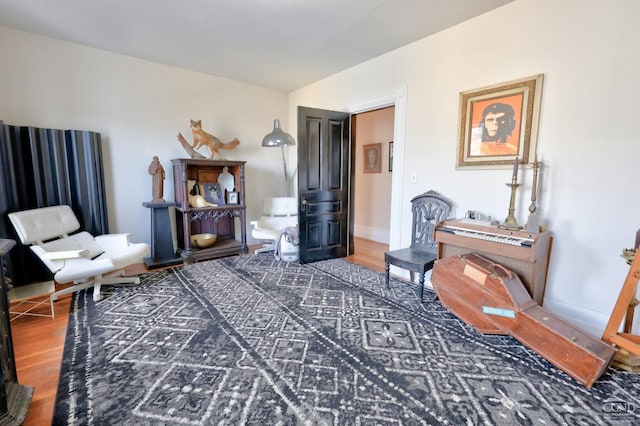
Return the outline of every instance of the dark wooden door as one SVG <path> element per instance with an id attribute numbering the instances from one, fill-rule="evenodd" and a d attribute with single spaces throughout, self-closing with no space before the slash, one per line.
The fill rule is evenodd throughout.
<path id="1" fill-rule="evenodd" d="M 350 160 L 349 113 L 308 108 L 298 106 L 298 153 L 299 225 L 300 232 L 299 245 L 299 261 L 305 263 L 346 256 L 348 252 L 349 232 L 349 169 Z"/>

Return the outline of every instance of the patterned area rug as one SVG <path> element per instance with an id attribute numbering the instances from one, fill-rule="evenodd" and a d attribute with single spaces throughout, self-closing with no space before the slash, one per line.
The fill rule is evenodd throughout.
<path id="1" fill-rule="evenodd" d="M 90 291 L 74 295 L 53 424 L 115 424 L 268 425 L 319 424 L 336 425 L 505 424 L 566 425 L 640 424 L 640 376 L 610 368 L 589 390 L 510 337 L 480 335 L 451 314 L 427 291 L 424 304 L 418 302 L 416 286 L 396 279 L 386 291 L 383 275 L 341 259 L 302 265 L 275 261 L 272 255 L 262 254 L 202 262 L 144 276 L 140 285 L 114 288 L 101 302 L 93 303 Z"/>

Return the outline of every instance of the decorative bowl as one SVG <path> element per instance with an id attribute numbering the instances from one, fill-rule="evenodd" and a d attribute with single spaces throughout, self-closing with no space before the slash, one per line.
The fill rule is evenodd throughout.
<path id="1" fill-rule="evenodd" d="M 197 234 L 191 235 L 190 239 L 191 245 L 197 248 L 203 249 L 208 248 L 214 245 L 217 240 L 217 235 L 210 233 L 203 234 Z"/>

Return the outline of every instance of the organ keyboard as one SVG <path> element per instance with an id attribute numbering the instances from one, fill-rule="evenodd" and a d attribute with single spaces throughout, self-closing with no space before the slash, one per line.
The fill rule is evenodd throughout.
<path id="1" fill-rule="evenodd" d="M 552 239 L 551 235 L 548 231 L 536 233 L 506 230 L 491 225 L 463 219 L 453 219 L 444 221 L 437 225 L 434 232 L 434 238 L 438 245 L 438 259 L 472 252 L 476 252 L 496 263 L 501 264 L 517 274 L 529 292 L 535 302 L 542 306 Z"/>
<path id="2" fill-rule="evenodd" d="M 534 240 L 531 236 L 532 235 L 522 236 L 513 235 L 513 231 L 508 231 L 509 235 L 493 232 L 493 230 L 489 231 L 486 230 L 482 231 L 460 227 L 460 226 L 447 225 L 441 227 L 440 230 L 444 232 L 449 232 L 456 235 L 490 241 L 505 244 L 520 246 L 531 246 Z"/>

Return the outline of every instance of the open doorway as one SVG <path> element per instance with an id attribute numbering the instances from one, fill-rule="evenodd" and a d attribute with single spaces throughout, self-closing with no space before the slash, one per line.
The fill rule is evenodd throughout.
<path id="1" fill-rule="evenodd" d="M 325 128 L 327 123 L 319 117 L 313 119 L 316 115 L 325 113 L 348 114 L 357 121 L 359 115 L 388 108 L 393 118 L 388 122 L 393 130 L 385 139 L 386 151 L 381 151 L 380 173 L 382 173 L 382 162 L 389 160 L 389 142 L 393 142 L 393 162 L 390 172 L 388 164 L 386 170 L 392 182 L 391 189 L 386 193 L 390 195 L 390 202 L 384 208 L 391 224 L 383 232 L 390 243 L 380 243 L 370 240 L 373 244 L 385 246 L 383 250 L 375 249 L 382 253 L 381 260 L 376 259 L 372 263 L 384 266 L 384 251 L 399 247 L 401 236 L 399 231 L 402 227 L 401 207 L 403 198 L 402 184 L 403 180 L 406 108 L 406 89 L 401 89 L 390 93 L 353 102 L 332 110 L 320 110 L 316 108 L 298 107 L 298 195 L 300 211 L 311 213 L 316 216 L 324 216 L 339 207 L 340 214 L 345 214 L 346 223 L 331 221 L 309 227 L 307 223 L 300 219 L 300 260 L 307 246 L 303 244 L 302 230 L 314 230 L 318 231 L 312 242 L 320 248 L 320 243 L 328 239 L 324 235 L 335 235 L 333 247 L 344 246 L 349 258 L 353 255 L 355 228 L 354 210 L 355 200 L 354 186 L 357 181 L 356 170 L 355 126 L 353 122 L 346 128 L 352 130 L 348 137 L 348 152 L 346 156 L 333 154 L 328 156 L 308 155 L 323 147 L 330 150 L 335 144 L 328 141 L 334 140 L 336 125 Z M 332 182 L 348 192 L 348 196 L 339 202 L 320 208 L 315 201 L 311 203 L 306 196 L 322 197 L 325 202 L 337 191 L 320 186 L 324 179 L 315 183 L 305 178 L 311 176 L 318 177 L 320 172 L 307 174 L 310 169 L 309 160 L 319 160 L 326 159 L 316 166 L 333 177 L 326 182 Z M 342 176 L 348 158 L 348 175 L 347 179 L 338 179 L 337 172 Z M 379 233 L 366 237 L 380 239 Z M 344 231 L 347 232 L 345 240 L 338 240 L 338 236 L 345 237 Z M 340 166 L 334 166 L 335 161 L 342 162 Z M 301 109 L 310 111 L 301 113 Z M 323 141 L 322 135 L 328 140 Z M 340 141 L 339 146 L 345 145 Z M 342 123 L 339 128 L 344 128 Z"/>
<path id="2" fill-rule="evenodd" d="M 388 247 L 390 242 L 392 193 L 393 149 L 395 106 L 389 106 L 352 115 L 352 144 L 354 157 L 353 192 L 353 224 L 354 244 L 355 252 L 359 251 L 358 243 L 367 245 L 371 242 L 380 244 L 384 247 Z"/>

